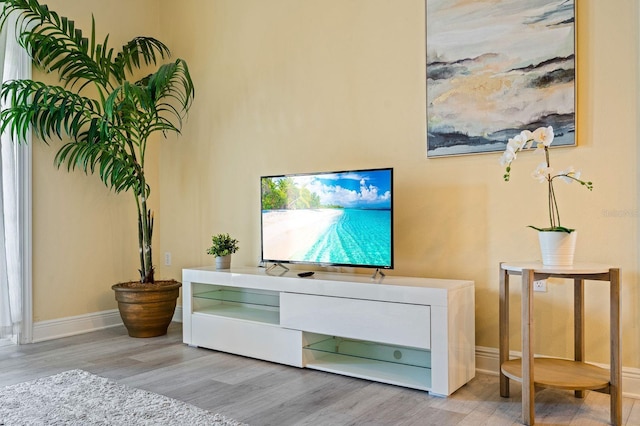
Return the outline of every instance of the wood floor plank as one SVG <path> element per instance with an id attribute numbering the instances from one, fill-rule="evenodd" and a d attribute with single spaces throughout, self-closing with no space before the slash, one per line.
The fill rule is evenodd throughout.
<path id="1" fill-rule="evenodd" d="M 297 421 L 296 425 L 317 425 L 321 424 L 332 425 L 339 425 L 363 423 L 367 417 L 374 416 L 378 413 L 382 404 L 391 399 L 402 392 L 402 388 L 391 386 L 382 385 L 374 383 L 370 383 L 352 392 L 331 404 L 327 404 L 322 407 L 313 413 L 306 413 L 306 416 Z"/>
<path id="2" fill-rule="evenodd" d="M 508 426 L 521 424 L 520 386 L 512 383 L 510 398 L 499 397 L 499 380 L 497 376 L 481 374 L 448 398 L 435 397 L 424 392 L 316 371 L 296 368 L 189 346 L 183 344 L 181 324 L 173 323 L 167 336 L 148 339 L 130 339 L 122 326 L 62 339 L 21 346 L 0 346 L 0 386 L 6 386 L 79 368 L 124 384 L 162 394 L 256 426 L 353 425 L 460 425 L 464 426 L 487 425 Z M 585 399 L 576 399 L 570 391 L 547 389 L 536 393 L 536 424 L 598 425 L 609 424 L 609 396 L 589 391 Z M 640 425 L 640 401 L 623 398 L 623 419 L 625 425 Z"/>
<path id="3" fill-rule="evenodd" d="M 629 409 L 629 413 L 625 424 L 632 425 L 640 425 L 640 400 L 637 400 L 632 403 L 628 405 Z M 623 419 L 625 413 L 624 409 L 626 408 L 623 403 Z"/>

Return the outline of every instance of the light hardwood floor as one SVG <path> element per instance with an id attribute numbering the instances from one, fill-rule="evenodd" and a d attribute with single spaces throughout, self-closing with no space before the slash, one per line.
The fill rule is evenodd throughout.
<path id="1" fill-rule="evenodd" d="M 173 323 L 167 336 L 148 339 L 129 338 L 123 327 L 119 327 L 31 345 L 0 347 L 0 387 L 51 375 L 71 369 L 82 369 L 127 385 L 162 394 L 253 425 L 520 425 L 520 386 L 513 382 L 511 398 L 500 398 L 498 376 L 481 374 L 448 398 L 433 397 L 423 392 L 315 371 L 285 366 L 203 349 L 188 347 L 182 343 L 181 325 Z M 589 391 L 585 399 L 577 399 L 568 391 L 542 390 L 536 394 L 536 424 L 602 425 L 609 422 L 609 396 Z M 623 419 L 625 425 L 640 425 L 640 400 L 625 398 L 623 402 Z"/>

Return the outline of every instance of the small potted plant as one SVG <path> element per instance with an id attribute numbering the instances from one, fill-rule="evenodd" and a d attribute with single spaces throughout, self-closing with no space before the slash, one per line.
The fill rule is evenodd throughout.
<path id="1" fill-rule="evenodd" d="M 212 236 L 212 243 L 211 247 L 207 249 L 207 254 L 212 255 L 216 257 L 216 269 L 229 269 L 231 261 L 231 254 L 235 253 L 239 249 L 238 244 L 238 240 L 231 238 L 229 234 L 219 234 Z"/>

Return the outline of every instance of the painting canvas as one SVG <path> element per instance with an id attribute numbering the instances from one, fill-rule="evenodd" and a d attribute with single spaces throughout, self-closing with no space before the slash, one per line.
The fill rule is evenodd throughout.
<path id="1" fill-rule="evenodd" d="M 553 126 L 555 133 L 554 145 L 575 145 L 575 0 L 426 0 L 427 52 L 427 156 L 432 157 L 502 151 L 508 139 L 525 129 L 532 130 L 541 126 Z"/>

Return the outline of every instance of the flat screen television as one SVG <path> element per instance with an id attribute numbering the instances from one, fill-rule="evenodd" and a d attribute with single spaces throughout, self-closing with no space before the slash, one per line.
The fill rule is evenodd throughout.
<path id="1" fill-rule="evenodd" d="M 393 268 L 393 168 L 295 174 L 261 177 L 261 251 L 263 263 L 290 263 L 387 269 Z"/>

